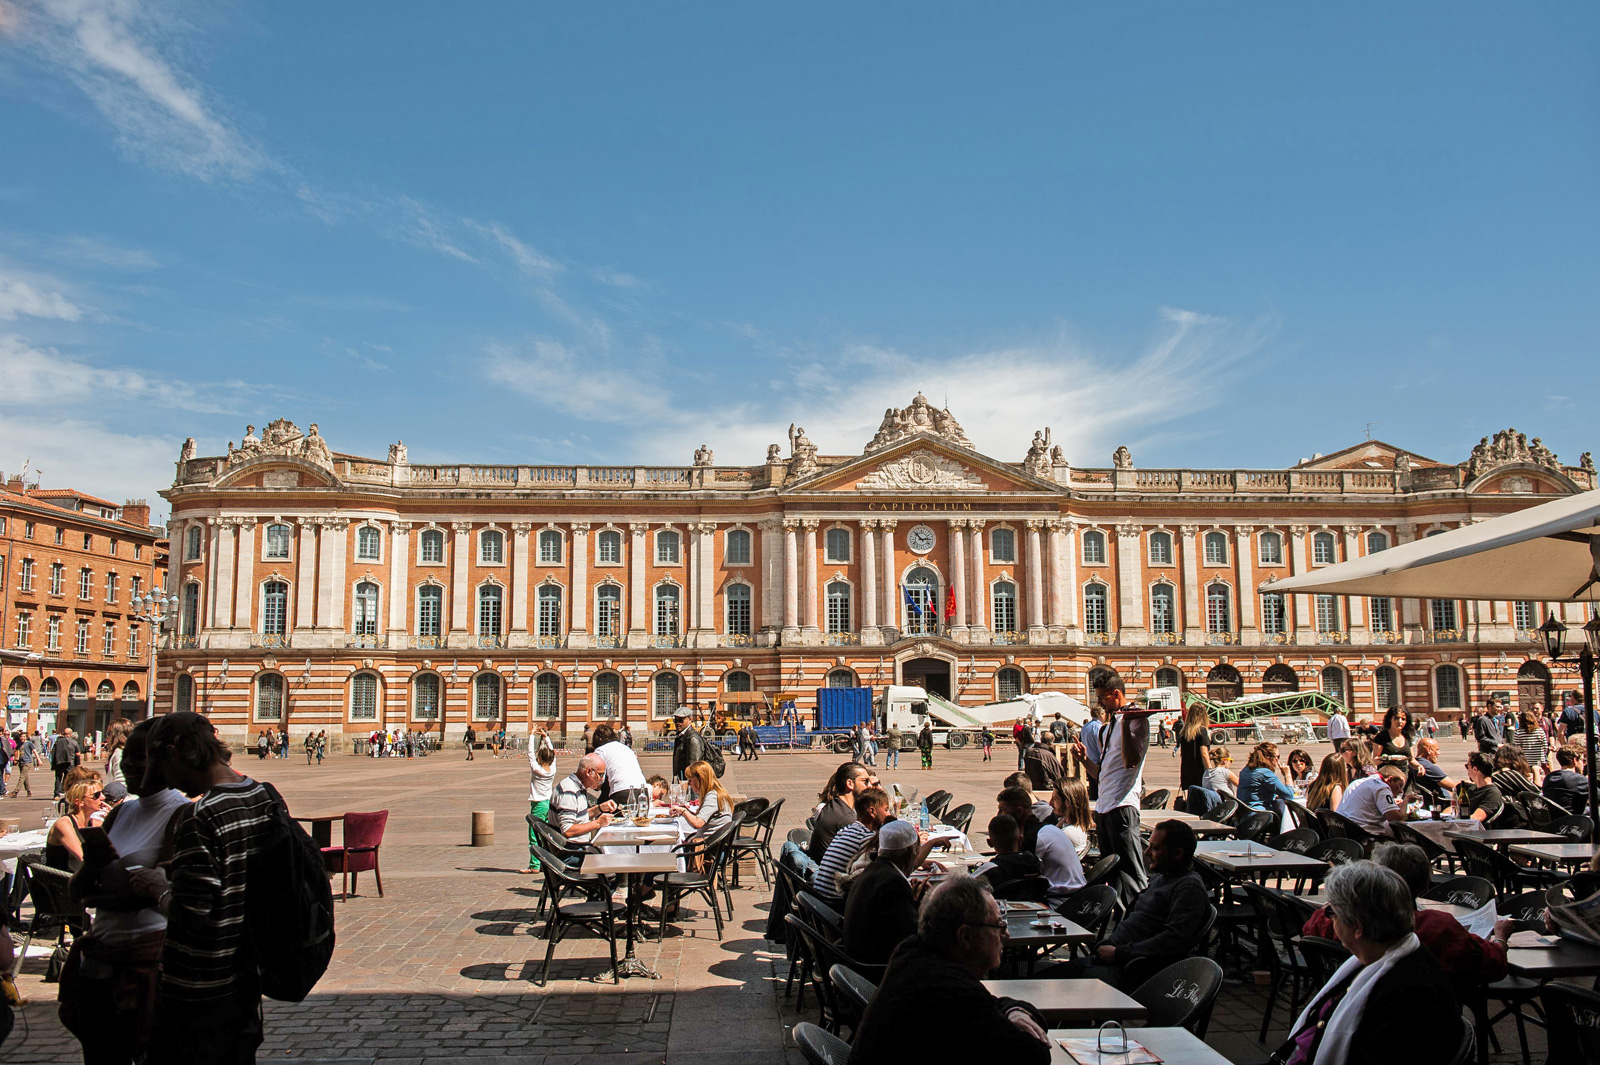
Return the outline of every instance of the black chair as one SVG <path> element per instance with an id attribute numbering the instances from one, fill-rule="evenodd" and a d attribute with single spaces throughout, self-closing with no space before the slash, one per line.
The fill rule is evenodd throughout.
<path id="1" fill-rule="evenodd" d="M 1322 840 L 1308 848 L 1304 853 L 1308 856 L 1335 865 L 1342 864 L 1346 862 L 1360 860 L 1364 855 L 1360 844 L 1352 840 L 1340 838 L 1331 838 Z"/>
<path id="2" fill-rule="evenodd" d="M 1278 815 L 1269 811 L 1256 811 L 1243 816 L 1236 822 L 1233 834 L 1237 839 L 1263 843 L 1267 837 L 1271 835 L 1279 823 Z"/>
<path id="3" fill-rule="evenodd" d="M 1449 1065 L 1468 1065 L 1477 1058 L 1476 1035 L 1474 1024 L 1464 1022 L 1462 1039 Z"/>
<path id="4" fill-rule="evenodd" d="M 802 1012 L 805 1008 L 805 989 L 809 984 L 816 993 L 821 1009 L 826 1010 L 826 997 L 823 981 L 825 974 L 818 973 L 823 945 L 826 940 L 826 935 L 809 922 L 801 913 L 789 913 L 784 919 L 795 940 L 796 946 L 795 959 L 791 967 L 791 978 L 794 974 L 794 967 L 798 966 L 800 981 L 796 1002 L 796 1009 Z"/>
<path id="5" fill-rule="evenodd" d="M 1140 810 L 1152 811 L 1163 810 L 1167 808 L 1171 800 L 1171 790 L 1163 788 L 1158 788 L 1145 793 L 1139 801 Z"/>
<path id="6" fill-rule="evenodd" d="M 1423 894 L 1424 899 L 1465 906 L 1475 910 L 1481 908 L 1496 898 L 1495 885 L 1488 880 L 1477 876 L 1461 875 L 1435 885 Z"/>
<path id="7" fill-rule="evenodd" d="M 1042 874 L 1015 878 L 997 885 L 993 889 L 994 896 L 998 901 L 1017 902 L 1030 902 L 1045 903 L 1048 897 L 1049 881 Z"/>
<path id="8" fill-rule="evenodd" d="M 618 965 L 616 915 L 626 913 L 626 904 L 607 897 L 600 899 L 589 898 L 581 902 L 565 900 L 569 893 L 589 894 L 593 889 L 602 888 L 609 883 L 600 877 L 571 872 L 557 855 L 535 844 L 534 852 L 540 861 L 545 882 L 548 907 L 544 936 L 547 940 L 547 948 L 538 986 L 545 987 L 555 947 L 567 930 L 576 926 L 607 939 L 614 983 L 621 983 L 616 971 Z"/>
<path id="9" fill-rule="evenodd" d="M 860 1020 L 877 989 L 876 984 L 845 964 L 833 964 L 829 970 L 829 979 L 834 991 L 836 1007 L 836 1024 L 847 1024 L 853 1031 L 859 1026 Z"/>
<path id="10" fill-rule="evenodd" d="M 87 932 L 91 922 L 84 905 L 73 900 L 69 888 L 71 873 L 46 865 L 42 859 L 25 855 L 18 858 L 18 877 L 25 877 L 27 895 L 32 904 L 33 913 L 22 928 L 25 938 L 22 948 L 17 952 L 12 971 L 14 976 L 19 971 L 29 946 L 38 936 L 54 934 L 56 946 L 48 968 L 47 980 L 54 980 L 66 955 L 68 933 L 75 937 Z"/>
<path id="11" fill-rule="evenodd" d="M 1314 813 L 1303 805 L 1292 800 L 1283 800 L 1297 829 L 1311 831 L 1317 835 L 1319 839 L 1326 836 L 1319 820 Z"/>
<path id="12" fill-rule="evenodd" d="M 1550 982 L 1541 989 L 1540 996 L 1547 1022 L 1548 1063 L 1600 1062 L 1600 1022 L 1600 993 L 1571 984 Z"/>
<path id="13" fill-rule="evenodd" d="M 732 838 L 730 860 L 734 869 L 734 885 L 738 886 L 738 863 L 741 858 L 748 856 L 755 859 L 764 884 L 772 883 L 773 871 L 776 861 L 772 854 L 771 844 L 777 820 L 786 799 L 780 798 L 760 811 L 753 820 L 748 819 L 744 822 L 741 833 Z M 750 830 L 746 835 L 744 829 Z"/>
<path id="14" fill-rule="evenodd" d="M 1355 822 L 1333 810 L 1324 808 L 1315 812 L 1322 825 L 1325 835 L 1329 838 L 1340 838 L 1352 840 L 1365 849 L 1375 841 L 1372 835 Z"/>
<path id="15" fill-rule="evenodd" d="M 1309 829 L 1294 829 L 1278 834 L 1267 841 L 1267 845 L 1274 849 L 1303 854 L 1322 839 L 1316 832 Z"/>
<path id="16" fill-rule="evenodd" d="M 842 1024 L 853 1028 L 859 1023 L 860 1014 L 855 1011 L 847 996 L 842 995 L 833 979 L 834 971 L 841 968 L 850 970 L 875 986 L 883 977 L 888 965 L 863 963 L 845 953 L 841 944 L 821 938 L 813 943 L 817 956 L 818 987 L 821 999 L 819 1022 L 829 1031 L 837 1035 Z"/>
<path id="17" fill-rule="evenodd" d="M 930 818 L 941 818 L 953 798 L 952 792 L 943 790 L 937 790 L 927 796 L 925 800 Z"/>
<path id="18" fill-rule="evenodd" d="M 1202 1040 L 1206 1037 L 1207 1029 L 1224 977 L 1223 968 L 1210 958 L 1191 957 L 1170 965 L 1148 978 L 1129 995 L 1146 1008 L 1145 1026 L 1150 1027 L 1183 1027 Z"/>
<path id="19" fill-rule="evenodd" d="M 1097 861 L 1087 873 L 1085 887 L 1108 883 L 1115 872 L 1117 867 L 1120 863 L 1120 856 L 1112 854 L 1103 856 Z"/>
<path id="20" fill-rule="evenodd" d="M 1297 946 L 1308 967 L 1313 987 L 1318 990 L 1330 980 L 1341 965 L 1352 956 L 1350 952 L 1336 941 L 1316 936 L 1302 935 L 1299 939 Z"/>
<path id="21" fill-rule="evenodd" d="M 1534 890 L 1511 896 L 1502 896 L 1497 899 L 1497 917 L 1508 918 L 1521 923 L 1534 923 L 1542 926 L 1543 912 L 1547 905 L 1546 891 Z"/>
<path id="22" fill-rule="evenodd" d="M 1477 841 L 1454 836 L 1455 850 L 1466 874 L 1490 880 L 1499 893 L 1513 893 L 1534 888 L 1544 888 L 1561 879 L 1562 875 L 1552 870 L 1520 865 L 1494 848 Z"/>
<path id="23" fill-rule="evenodd" d="M 719 942 L 723 933 L 723 917 L 717 898 L 718 886 L 722 889 L 731 919 L 732 905 L 727 886 L 726 865 L 730 842 L 742 821 L 736 816 L 729 824 L 702 839 L 691 839 L 673 849 L 685 859 L 685 871 L 665 874 L 656 881 L 660 896 L 660 934 L 664 937 L 669 913 L 686 895 L 698 895 L 706 898 L 711 906 Z"/>
<path id="24" fill-rule="evenodd" d="M 842 914 L 809 891 L 802 890 L 798 898 L 798 908 L 808 922 L 835 943 L 843 939 L 844 923 Z"/>
<path id="25" fill-rule="evenodd" d="M 1427 857 L 1431 865 L 1438 867 L 1442 862 L 1448 868 L 1454 868 L 1454 857 L 1452 853 L 1427 835 L 1402 822 L 1391 822 L 1390 828 L 1395 841 L 1419 847 Z"/>
<path id="26" fill-rule="evenodd" d="M 811 835 L 810 829 L 803 827 L 797 827 L 789 831 L 786 838 L 788 842 L 792 843 L 804 850 L 809 846 Z"/>
<path id="27" fill-rule="evenodd" d="M 1175 963 L 1171 958 L 1146 957 L 1132 960 L 1124 966 L 1120 981 L 1125 986 L 1140 986 L 1162 969 Z M 1208 908 L 1205 918 L 1195 936 L 1193 945 L 1186 954 L 1196 957 L 1208 956 L 1212 953 L 1208 948 L 1210 936 L 1218 921 L 1217 909 L 1213 906 Z"/>
<path id="28" fill-rule="evenodd" d="M 1553 819 L 1543 830 L 1565 836 L 1570 842 L 1583 843 L 1590 842 L 1593 836 L 1594 824 L 1590 818 L 1584 815 L 1570 815 Z"/>
<path id="29" fill-rule="evenodd" d="M 771 805 L 770 800 L 763 797 L 754 797 L 740 801 L 734 805 L 732 812 L 736 814 L 743 814 L 746 825 L 750 824 L 754 819 L 758 817 Z"/>
<path id="30" fill-rule="evenodd" d="M 808 1065 L 847 1065 L 851 1048 L 848 1043 L 818 1026 L 807 1022 L 799 1022 L 793 1029 L 795 1041 Z"/>
<path id="31" fill-rule="evenodd" d="M 1069 896 L 1056 906 L 1056 910 L 1064 917 L 1093 933 L 1096 940 L 1102 939 L 1118 902 L 1118 890 L 1108 884 L 1102 883 L 1085 887 Z"/>
<path id="32" fill-rule="evenodd" d="M 1305 988 L 1311 977 L 1312 969 L 1296 949 L 1304 921 L 1303 909 L 1287 902 L 1283 895 L 1247 881 L 1242 886 L 1255 909 L 1258 958 L 1265 962 L 1270 979 L 1258 1042 L 1265 1041 L 1277 999 L 1287 984 L 1289 991 L 1289 1014 L 1291 1018 L 1298 1014 Z"/>
<path id="33" fill-rule="evenodd" d="M 965 834 L 969 828 L 976 809 L 974 805 L 969 803 L 950 809 L 940 818 L 943 823 Z"/>
<path id="34" fill-rule="evenodd" d="M 1204 819 L 1225 824 L 1231 823 L 1242 807 L 1235 797 L 1228 795 L 1222 795 L 1217 805 L 1204 815 Z"/>

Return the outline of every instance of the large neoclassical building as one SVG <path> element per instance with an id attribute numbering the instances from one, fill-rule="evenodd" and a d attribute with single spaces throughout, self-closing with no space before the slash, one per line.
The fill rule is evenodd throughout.
<path id="1" fill-rule="evenodd" d="M 187 443 L 171 490 L 172 589 L 180 598 L 178 625 L 160 657 L 159 706 L 203 709 L 235 740 L 269 726 L 360 735 L 382 725 L 459 735 L 468 723 L 505 722 L 514 735 L 539 722 L 576 732 L 585 722 L 626 717 L 637 728 L 658 728 L 679 704 L 729 703 L 736 694 L 911 682 L 971 704 L 1049 688 L 1085 695 L 1091 670 L 1112 666 L 1137 686 L 1179 686 L 1226 699 L 1245 693 L 1319 687 L 1364 715 L 1395 704 L 1450 717 L 1495 691 L 1548 701 L 1553 677 L 1535 655 L 1546 604 L 1260 594 L 1261 583 L 1596 486 L 1590 456 L 1571 466 L 1511 429 L 1486 439 L 1462 463 L 1437 462 L 1372 440 L 1284 469 L 1149 469 L 1120 447 L 1108 467 L 1073 467 L 1042 431 L 1019 462 L 979 454 L 952 416 L 921 397 L 893 410 L 857 454 L 823 455 L 798 427 L 758 465 L 718 465 L 705 447 L 689 466 L 411 465 L 401 443 L 382 460 L 332 452 L 317 430 L 278 420 L 221 456 L 199 457 Z"/>

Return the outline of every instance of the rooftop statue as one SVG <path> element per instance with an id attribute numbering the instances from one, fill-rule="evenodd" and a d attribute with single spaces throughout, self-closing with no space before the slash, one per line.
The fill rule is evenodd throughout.
<path id="1" fill-rule="evenodd" d="M 864 450 L 869 453 L 918 433 L 927 433 L 941 437 L 961 447 L 972 449 L 973 445 L 949 411 L 934 407 L 920 391 L 905 409 L 887 408 L 879 429 Z"/>

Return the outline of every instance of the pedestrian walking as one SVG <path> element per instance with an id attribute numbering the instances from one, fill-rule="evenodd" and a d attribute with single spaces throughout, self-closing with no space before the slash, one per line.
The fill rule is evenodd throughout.
<path id="1" fill-rule="evenodd" d="M 933 765 L 933 736 L 930 722 L 925 720 L 917 737 L 917 744 L 921 758 L 921 767 L 925 770 L 931 769 Z"/>
<path id="2" fill-rule="evenodd" d="M 982 729 L 980 736 L 983 753 L 982 761 L 987 762 L 992 761 L 992 749 L 994 741 L 994 734 L 991 728 L 986 723 Z"/>
<path id="3" fill-rule="evenodd" d="M 318 735 L 315 747 L 316 764 L 321 765 L 326 754 L 328 741 L 326 731 L 322 730 Z"/>
<path id="4" fill-rule="evenodd" d="M 474 728 L 469 724 L 466 728 L 464 736 L 464 742 L 466 749 L 466 760 L 470 761 L 475 760 L 474 751 L 474 747 L 476 740 L 476 734 Z"/>
<path id="5" fill-rule="evenodd" d="M 304 741 L 304 749 L 306 757 L 306 763 L 308 766 L 312 764 L 316 745 L 316 737 L 314 733 L 308 732 Z"/>
<path id="6" fill-rule="evenodd" d="M 884 768 L 898 768 L 898 761 L 902 739 L 902 731 L 897 725 L 891 724 L 885 729 L 885 763 Z"/>
<path id="7" fill-rule="evenodd" d="M 870 722 L 865 725 L 866 733 L 866 759 L 865 764 L 869 766 L 876 766 L 875 760 L 878 747 L 875 726 Z"/>
<path id="8" fill-rule="evenodd" d="M 39 742 L 33 737 L 25 737 L 17 748 L 17 753 L 13 760 L 16 778 L 9 796 L 19 798 L 25 791 L 29 799 L 33 798 L 29 778 L 29 771 L 40 763 Z"/>
<path id="9" fill-rule="evenodd" d="M 60 798 L 63 790 L 63 782 L 67 774 L 81 762 L 80 748 L 74 736 L 73 730 L 69 727 L 52 743 L 50 755 L 55 778 L 55 788 L 53 797 Z"/>

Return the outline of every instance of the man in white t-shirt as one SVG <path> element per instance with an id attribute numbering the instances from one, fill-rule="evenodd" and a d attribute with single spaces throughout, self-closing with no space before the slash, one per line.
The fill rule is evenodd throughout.
<path id="1" fill-rule="evenodd" d="M 1407 814 L 1406 804 L 1402 798 L 1406 783 L 1406 773 L 1396 766 L 1385 765 L 1375 774 L 1360 778 L 1348 787 L 1336 812 L 1351 820 L 1372 835 L 1387 837 L 1392 834 L 1388 823 L 1405 821 Z"/>
<path id="2" fill-rule="evenodd" d="M 1120 860 L 1112 881 L 1117 886 L 1125 906 L 1131 907 L 1134 899 L 1147 885 L 1140 825 L 1139 801 L 1142 796 L 1142 769 L 1149 743 L 1148 713 L 1125 709 L 1126 697 L 1122 679 L 1117 674 L 1109 674 L 1096 681 L 1095 690 L 1099 703 L 1108 713 L 1108 722 L 1103 732 L 1103 749 L 1097 773 L 1099 785 L 1095 806 L 1095 819 L 1102 855 L 1117 854 Z"/>
<path id="3" fill-rule="evenodd" d="M 1328 740 L 1337 752 L 1343 741 L 1349 737 L 1350 731 L 1347 719 L 1341 710 L 1336 709 L 1327 721 L 1326 734 Z"/>
<path id="4" fill-rule="evenodd" d="M 648 785 L 634 751 L 620 741 L 614 728 L 608 724 L 602 724 L 594 730 L 595 754 L 604 760 L 606 768 L 606 788 L 602 797 L 621 805 L 648 797 Z"/>
<path id="5" fill-rule="evenodd" d="M 1031 814 L 1032 794 L 1024 787 L 1008 787 L 997 795 L 997 813 L 1013 817 L 1023 832 L 1023 850 L 1031 850 L 1039 860 L 1041 872 L 1049 882 L 1049 895 L 1053 898 L 1061 898 L 1085 886 L 1086 878 L 1075 847 L 1069 837 L 1057 826 L 1040 824 Z"/>

